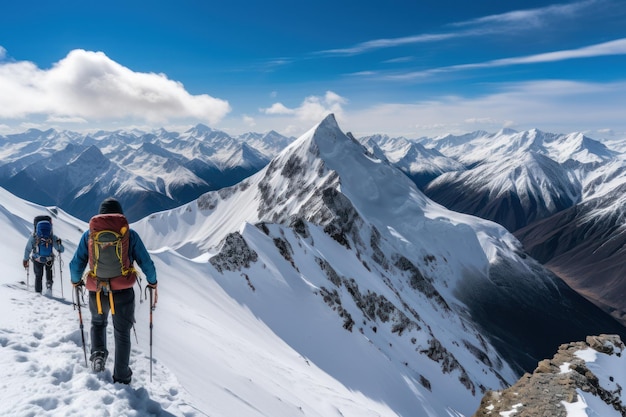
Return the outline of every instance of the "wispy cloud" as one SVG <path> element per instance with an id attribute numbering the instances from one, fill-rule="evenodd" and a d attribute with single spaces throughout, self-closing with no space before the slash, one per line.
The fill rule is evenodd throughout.
<path id="1" fill-rule="evenodd" d="M 449 26 L 458 27 L 485 27 L 506 25 L 506 28 L 510 29 L 521 27 L 525 29 L 538 27 L 559 19 L 577 16 L 594 6 L 606 0 L 585 0 L 568 4 L 558 4 L 534 9 L 520 10 L 494 15 L 487 16 L 462 22 L 453 23 Z"/>
<path id="2" fill-rule="evenodd" d="M 533 64 L 594 57 L 616 55 L 626 55 L 626 37 L 612 41 L 580 48 L 539 54 L 501 59 L 488 61 L 480 63 L 464 64 L 430 69 L 421 71 L 414 71 L 400 74 L 382 75 L 379 73 L 375 74 L 382 78 L 400 80 L 405 80 L 426 77 L 439 73 L 466 70 L 507 66 Z"/>
<path id="3" fill-rule="evenodd" d="M 440 33 L 430 33 L 396 38 L 378 39 L 362 42 L 350 47 L 333 49 L 317 52 L 316 55 L 337 56 L 347 56 L 361 54 L 381 49 L 398 47 L 413 44 L 440 42 L 456 38 L 471 36 L 477 36 L 504 32 L 536 30 L 538 27 L 545 26 L 564 18 L 578 16 L 596 4 L 605 2 L 607 0 L 586 0 L 575 3 L 549 6 L 540 8 L 514 11 L 501 14 L 487 16 L 467 21 L 452 23 L 449 27 L 462 29 L 455 31 L 447 31 Z"/>
<path id="4" fill-rule="evenodd" d="M 327 50 L 318 52 L 319 55 L 355 55 L 379 49 L 396 47 L 410 44 L 425 43 L 429 43 L 441 41 L 457 37 L 462 35 L 456 33 L 445 33 L 441 34 L 424 34 L 406 37 L 385 39 L 378 39 L 360 43 L 351 47 Z"/>
<path id="5" fill-rule="evenodd" d="M 159 123 L 178 118 L 192 118 L 213 123 L 220 121 L 230 110 L 228 102 L 204 94 L 190 95 L 181 83 L 167 78 L 164 74 L 136 72 L 113 61 L 103 53 L 80 50 L 73 50 L 63 59 L 56 63 L 49 69 L 40 69 L 34 63 L 25 61 L 0 63 L 0 118 L 18 119 L 36 115 L 46 115 L 49 120 L 74 122 L 84 120 L 135 119 Z"/>

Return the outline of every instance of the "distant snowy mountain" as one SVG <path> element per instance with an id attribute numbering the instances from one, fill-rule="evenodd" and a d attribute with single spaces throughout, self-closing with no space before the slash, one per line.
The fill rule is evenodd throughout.
<path id="1" fill-rule="evenodd" d="M 0 153 L 3 157 L 0 166 L 0 186 L 26 199 L 46 205 L 57 205 L 84 219 L 88 219 L 97 208 L 98 201 L 108 195 L 116 195 L 128 208 L 127 214 L 131 220 L 136 220 L 152 212 L 174 207 L 192 200 L 207 191 L 219 189 L 236 183 L 261 169 L 290 140 L 274 132 L 233 137 L 203 125 L 198 125 L 181 134 L 160 129 L 151 133 L 135 131 L 100 132 L 90 135 L 83 135 L 73 132 L 41 131 L 32 129 L 21 134 L 0 137 Z M 248 137 L 255 140 L 246 141 Z"/>
<path id="2" fill-rule="evenodd" d="M 404 138 L 391 138 L 386 135 L 375 135 L 361 138 L 358 140 L 375 154 L 380 150 L 387 160 L 402 171 L 421 188 L 425 186 L 434 179 L 447 172 L 454 172 L 466 169 L 462 164 L 451 158 L 445 156 L 435 149 L 428 149 L 419 143 L 412 142 Z"/>
<path id="3" fill-rule="evenodd" d="M 536 130 L 521 132 L 506 129 L 494 134 L 480 131 L 460 136 L 449 135 L 441 138 L 424 138 L 413 140 L 378 135 L 362 138 L 362 143 L 375 143 L 388 160 L 404 172 L 430 197 L 453 210 L 475 215 L 498 222 L 513 231 L 572 206 L 582 201 L 583 187 L 580 167 L 610 161 L 619 154 L 601 144 L 580 134 L 558 135 L 546 133 Z"/>
<path id="4" fill-rule="evenodd" d="M 519 132 L 509 129 L 505 129 L 493 134 L 485 132 L 477 132 L 460 136 L 449 136 L 437 139 L 425 139 L 421 141 L 425 146 L 434 148 L 466 165 L 472 165 L 487 160 L 520 153 L 531 152 L 542 154 L 560 163 L 570 160 L 577 161 L 581 163 L 604 162 L 616 156 L 617 152 L 609 150 L 605 145 L 580 133 L 566 134 L 556 134 L 544 132 L 537 129 Z"/>
<path id="5" fill-rule="evenodd" d="M 581 134 L 560 135 L 547 133 L 535 129 L 523 132 L 504 130 L 494 134 L 479 133 L 463 136 L 456 140 L 450 137 L 428 141 L 428 145 L 461 162 L 470 169 L 440 176 L 423 189 L 428 196 L 452 209 L 475 215 L 498 222 L 513 231 L 573 206 L 582 201 L 586 167 L 609 162 L 619 155 L 602 144 Z"/>
<path id="6" fill-rule="evenodd" d="M 272 130 L 266 133 L 246 133 L 238 136 L 238 138 L 263 154 L 270 159 L 276 155 L 296 139 L 292 137 L 286 137 Z"/>
<path id="7" fill-rule="evenodd" d="M 495 134 L 483 132 L 437 138 L 423 138 L 413 141 L 463 164 L 463 168 L 444 172 L 422 188 L 426 195 L 453 210 L 475 215 L 498 222 L 517 235 L 528 252 L 561 276 L 568 284 L 622 321 L 626 323 L 626 304 L 620 295 L 626 290 L 622 277 L 626 264 L 622 249 L 625 238 L 623 225 L 625 216 L 623 196 L 626 189 L 626 157 L 624 153 L 624 141 L 601 143 L 580 133 L 552 134 L 533 129 L 525 132 L 503 130 Z M 397 161 L 393 156 L 407 147 L 405 138 L 393 139 L 385 138 L 380 149 L 390 161 Z"/>
<path id="8" fill-rule="evenodd" d="M 472 169 L 446 173 L 436 178 L 424 188 L 424 192 L 443 205 L 455 210 L 495 221 L 513 231 L 573 206 L 581 200 L 582 188 L 578 179 L 572 176 L 562 165 L 543 155 L 532 152 L 527 152 L 490 159 L 482 162 Z"/>

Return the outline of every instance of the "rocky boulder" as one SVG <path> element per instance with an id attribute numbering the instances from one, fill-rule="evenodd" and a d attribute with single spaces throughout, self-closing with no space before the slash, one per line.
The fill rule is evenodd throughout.
<path id="1" fill-rule="evenodd" d="M 613 416 L 626 416 L 626 402 L 622 397 L 622 387 L 624 383 L 623 368 L 626 357 L 622 359 L 624 344 L 618 335 L 602 335 L 596 336 L 588 336 L 585 342 L 574 342 L 561 345 L 552 359 L 542 360 L 532 374 L 526 373 L 513 386 L 501 391 L 488 391 L 484 396 L 478 409 L 472 417 L 498 417 L 503 416 L 526 417 L 568 417 L 568 410 L 589 408 L 590 403 L 604 411 L 596 409 L 592 415 Z M 591 395 L 597 399 L 590 402 Z"/>

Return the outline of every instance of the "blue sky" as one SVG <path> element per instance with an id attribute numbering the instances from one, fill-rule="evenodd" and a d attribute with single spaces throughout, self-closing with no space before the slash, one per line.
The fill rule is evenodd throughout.
<path id="1" fill-rule="evenodd" d="M 359 135 L 379 133 L 417 137 L 485 130 L 493 132 L 505 127 L 521 130 L 536 128 L 555 133 L 584 132 L 595 138 L 626 138 L 626 6 L 622 0 L 542 1 L 387 1 L 319 0 L 315 2 L 283 1 L 121 1 L 91 2 L 82 0 L 36 1 L 4 2 L 0 16 L 0 134 L 23 131 L 31 127 L 79 130 L 164 127 L 181 131 L 198 122 L 233 133 L 274 130 L 287 135 L 301 135 L 330 112 L 334 112 L 343 130 Z"/>

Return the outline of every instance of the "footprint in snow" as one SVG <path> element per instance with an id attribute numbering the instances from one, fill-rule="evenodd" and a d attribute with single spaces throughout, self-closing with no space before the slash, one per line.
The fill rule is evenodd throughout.
<path id="1" fill-rule="evenodd" d="M 0 390 L 3 394 L 3 399 L 0 403 L 0 415 L 40 416 L 47 417 L 67 416 L 84 417 L 107 415 L 176 416 L 193 417 L 205 416 L 187 401 L 185 392 L 171 372 L 154 359 L 152 363 L 153 383 L 150 382 L 149 357 L 134 341 L 130 364 L 134 374 L 131 386 L 112 382 L 112 360 L 108 363 L 106 372 L 95 374 L 85 366 L 81 335 L 78 325 L 77 315 L 70 303 L 28 292 L 23 289 L 7 287 L 11 294 L 0 302 L 11 302 L 11 318 L 9 325 L 4 320 L 0 329 Z M 89 317 L 83 316 L 87 344 L 89 336 Z M 109 341 L 110 357 L 114 355 L 112 334 Z"/>

